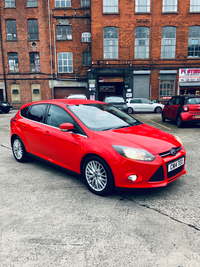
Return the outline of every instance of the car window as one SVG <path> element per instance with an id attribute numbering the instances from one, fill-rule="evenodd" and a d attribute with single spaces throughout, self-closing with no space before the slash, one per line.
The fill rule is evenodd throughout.
<path id="1" fill-rule="evenodd" d="M 146 104 L 150 104 L 152 102 L 146 99 L 141 99 L 141 102 Z"/>
<path id="2" fill-rule="evenodd" d="M 59 128 L 62 123 L 70 123 L 74 124 L 74 120 L 64 109 L 60 107 L 55 105 L 51 105 L 47 113 L 46 125 L 47 124 Z"/>
<path id="3" fill-rule="evenodd" d="M 125 99 L 124 101 L 123 97 L 114 96 L 112 97 L 106 97 L 104 101 L 104 102 L 109 103 L 125 103 Z"/>
<path id="4" fill-rule="evenodd" d="M 136 103 L 134 104 L 141 103 L 140 99 L 134 99 L 129 102 L 131 103 Z"/>
<path id="5" fill-rule="evenodd" d="M 188 104 L 200 104 L 200 98 L 189 98 L 187 101 Z"/>
<path id="6" fill-rule="evenodd" d="M 180 105 L 181 101 L 180 98 L 176 98 L 174 102 L 175 105 Z"/>
<path id="7" fill-rule="evenodd" d="M 25 117 L 26 119 L 28 114 L 28 112 L 27 114 L 29 107 L 30 106 L 23 108 L 20 112 L 21 116 Z"/>
<path id="8" fill-rule="evenodd" d="M 170 105 L 174 105 L 175 98 L 173 98 L 168 102 L 169 104 Z"/>
<path id="9" fill-rule="evenodd" d="M 39 122 L 43 122 L 46 109 L 47 105 L 43 104 L 39 104 L 37 105 L 33 105 L 29 110 L 26 117 L 29 119 Z"/>

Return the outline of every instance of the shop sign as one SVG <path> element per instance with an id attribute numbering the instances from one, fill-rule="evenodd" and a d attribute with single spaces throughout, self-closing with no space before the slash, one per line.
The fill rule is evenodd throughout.
<path id="1" fill-rule="evenodd" d="M 170 96 L 166 96 L 164 97 L 163 95 L 162 100 L 170 100 L 172 98 Z"/>
<path id="2" fill-rule="evenodd" d="M 99 80 L 99 82 L 123 82 L 124 80 L 124 78 L 122 77 L 100 77 Z"/>
<path id="3" fill-rule="evenodd" d="M 200 68 L 195 68 L 191 69 L 179 69 L 179 82 L 199 82 L 200 80 Z"/>
<path id="4" fill-rule="evenodd" d="M 100 86 L 99 88 L 99 92 L 115 92 L 115 86 L 110 85 L 112 86 Z"/>

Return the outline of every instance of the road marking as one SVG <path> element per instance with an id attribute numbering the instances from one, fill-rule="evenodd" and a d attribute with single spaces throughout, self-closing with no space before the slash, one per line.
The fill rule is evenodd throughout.
<path id="1" fill-rule="evenodd" d="M 135 115 L 141 118 L 143 118 L 158 125 L 171 131 L 171 128 L 170 128 L 158 123 L 147 118 L 139 115 L 137 114 L 132 115 L 135 116 Z"/>

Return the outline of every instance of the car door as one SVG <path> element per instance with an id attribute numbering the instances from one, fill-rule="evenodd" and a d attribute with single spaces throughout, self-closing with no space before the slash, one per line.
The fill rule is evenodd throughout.
<path id="1" fill-rule="evenodd" d="M 172 120 L 176 120 L 178 110 L 181 104 L 181 99 L 178 95 L 177 97 L 175 97 L 173 104 L 172 106 L 171 104 L 171 118 Z"/>
<path id="2" fill-rule="evenodd" d="M 41 155 L 41 138 L 42 134 L 41 129 L 44 119 L 47 106 L 46 104 L 37 104 L 31 106 L 24 111 L 22 109 L 21 113 L 21 117 L 19 121 L 18 121 L 22 136 L 21 137 L 24 144 L 26 148 L 26 151 L 30 153 L 40 157 Z"/>
<path id="3" fill-rule="evenodd" d="M 130 100 L 130 105 L 133 109 L 135 112 L 141 112 L 142 111 L 141 104 L 141 100 L 139 99 L 134 99 Z"/>
<path id="4" fill-rule="evenodd" d="M 145 112 L 153 112 L 154 110 L 154 106 L 152 102 L 150 100 L 146 99 L 141 99 L 142 105 L 141 104 L 142 108 L 142 111 Z"/>
<path id="5" fill-rule="evenodd" d="M 78 135 L 70 131 L 64 132 L 59 129 L 59 126 L 63 123 L 67 122 L 70 123 L 75 124 L 74 120 L 66 110 L 59 106 L 55 105 L 50 105 L 46 115 L 46 119 L 45 123 L 42 127 L 42 152 L 45 159 L 53 163 L 68 169 L 73 170 L 74 161 L 76 160 L 76 155 L 77 141 Z"/>
<path id="6" fill-rule="evenodd" d="M 172 97 L 165 106 L 164 108 L 164 112 L 165 118 L 170 119 L 172 119 L 172 110 L 175 99 L 175 97 Z"/>

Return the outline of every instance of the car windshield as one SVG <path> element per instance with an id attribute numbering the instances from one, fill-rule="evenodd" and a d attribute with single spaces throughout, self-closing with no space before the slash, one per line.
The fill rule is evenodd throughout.
<path id="1" fill-rule="evenodd" d="M 140 122 L 134 118 L 114 107 L 107 104 L 80 104 L 82 105 L 77 105 L 69 106 L 68 108 L 76 115 L 78 119 L 90 129 L 94 131 L 103 131 L 112 129 L 116 129 L 133 126 L 141 124 L 141 122 Z"/>
<path id="2" fill-rule="evenodd" d="M 187 100 L 187 104 L 200 104 L 200 97 L 196 97 L 198 98 L 190 98 Z"/>
<path id="3" fill-rule="evenodd" d="M 105 99 L 105 102 L 108 103 L 125 103 L 124 99 L 121 97 L 116 97 L 112 96 L 114 97 L 109 97 Z"/>

